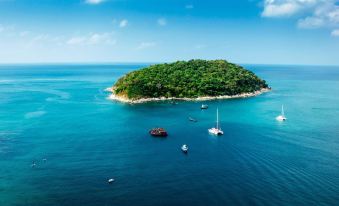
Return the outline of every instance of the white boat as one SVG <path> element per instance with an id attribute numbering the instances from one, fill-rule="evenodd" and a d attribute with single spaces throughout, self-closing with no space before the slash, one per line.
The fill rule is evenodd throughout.
<path id="1" fill-rule="evenodd" d="M 217 109 L 217 116 L 216 127 L 214 127 L 210 129 L 208 129 L 209 133 L 216 135 L 223 135 L 223 131 L 221 129 L 219 125 L 218 108 Z"/>
<path id="2" fill-rule="evenodd" d="M 208 105 L 206 104 L 202 104 L 201 107 L 201 109 L 208 109 Z"/>
<path id="3" fill-rule="evenodd" d="M 114 182 L 115 180 L 112 178 L 108 180 L 108 184 L 109 182 L 110 184 Z"/>
<path id="4" fill-rule="evenodd" d="M 188 151 L 188 147 L 185 143 L 183 146 L 182 144 L 181 150 L 185 153 L 189 152 Z"/>
<path id="5" fill-rule="evenodd" d="M 284 113 L 284 108 L 282 104 L 282 110 L 280 115 L 276 117 L 276 120 L 279 121 L 285 121 L 287 119 Z"/>

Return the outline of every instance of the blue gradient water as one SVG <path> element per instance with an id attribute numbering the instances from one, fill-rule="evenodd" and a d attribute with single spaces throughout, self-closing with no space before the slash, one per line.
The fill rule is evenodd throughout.
<path id="1" fill-rule="evenodd" d="M 209 110 L 201 111 L 199 102 L 181 102 L 177 105 L 166 103 L 153 103 L 141 105 L 126 105 L 108 100 L 104 89 L 113 84 L 117 77 L 145 65 L 42 65 L 10 66 L 2 65 L 0 69 L 0 206 L 12 206 L 115 205 L 254 205 L 339 205 L 339 68 L 315 66 L 246 66 L 268 81 L 273 91 L 254 98 L 208 102 Z M 216 107 L 219 107 L 221 122 L 225 135 L 220 137 L 209 136 L 207 129 L 214 125 Z M 153 126 L 164 126 L 169 132 L 168 139 L 151 138 L 147 132 Z M 274 120 L 280 111 L 282 103 L 289 121 L 281 123 Z M 180 151 L 181 144 L 188 144 L 190 150 L 187 156 Z M 198 119 L 197 123 L 188 122 L 188 115 Z M 106 183 L 110 177 L 116 180 L 113 184 Z M 36 162 L 37 166 L 32 169 L 31 162 Z"/>

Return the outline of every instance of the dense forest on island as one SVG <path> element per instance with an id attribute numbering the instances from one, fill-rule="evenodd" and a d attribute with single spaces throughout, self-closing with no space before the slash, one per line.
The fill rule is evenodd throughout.
<path id="1" fill-rule="evenodd" d="M 189 61 L 179 61 L 172 63 L 157 64 L 138 70 L 129 73 L 119 79 L 113 87 L 114 93 L 119 96 L 125 97 L 129 99 L 152 98 L 159 97 L 194 98 L 206 96 L 236 95 L 238 94 L 254 92 L 268 87 L 265 81 L 261 79 L 252 72 L 238 65 L 222 60 L 191 60 Z"/>

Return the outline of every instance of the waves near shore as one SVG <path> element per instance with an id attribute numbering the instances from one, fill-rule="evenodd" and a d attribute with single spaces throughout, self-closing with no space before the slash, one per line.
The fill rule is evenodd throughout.
<path id="1" fill-rule="evenodd" d="M 145 103 L 149 102 L 164 101 L 174 100 L 183 101 L 204 101 L 220 99 L 227 99 L 244 98 L 253 97 L 261 94 L 267 92 L 271 91 L 271 89 L 269 88 L 263 88 L 260 90 L 253 92 L 234 95 L 211 96 L 206 96 L 194 98 L 178 98 L 174 97 L 166 98 L 168 97 L 151 98 L 131 99 L 130 99 L 126 97 L 116 95 L 113 88 L 109 87 L 104 90 L 111 93 L 108 98 L 108 99 L 125 103 L 134 104 Z"/>

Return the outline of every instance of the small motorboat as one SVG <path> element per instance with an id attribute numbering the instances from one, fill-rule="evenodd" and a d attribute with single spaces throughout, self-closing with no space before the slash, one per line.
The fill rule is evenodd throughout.
<path id="1" fill-rule="evenodd" d="M 149 131 L 150 135 L 157 137 L 167 137 L 168 135 L 166 131 L 162 128 L 154 128 Z"/>
<path id="2" fill-rule="evenodd" d="M 189 119 L 189 121 L 193 122 L 197 122 L 197 120 L 191 117 L 187 118 Z"/>
<path id="3" fill-rule="evenodd" d="M 115 180 L 112 178 L 108 180 L 109 185 L 110 184 L 114 182 Z"/>
<path id="4" fill-rule="evenodd" d="M 188 147 L 185 143 L 183 146 L 182 144 L 181 150 L 185 153 L 189 152 L 188 151 Z"/>
<path id="5" fill-rule="evenodd" d="M 201 107 L 201 109 L 208 109 L 208 105 L 206 104 L 202 104 Z"/>

